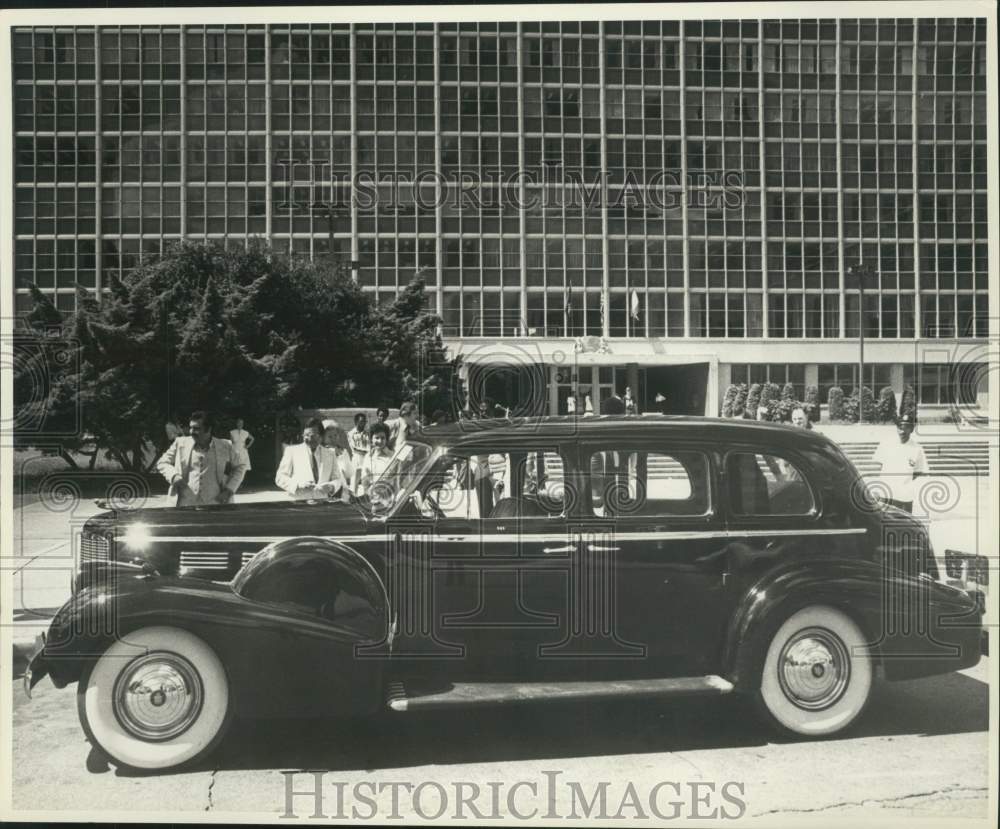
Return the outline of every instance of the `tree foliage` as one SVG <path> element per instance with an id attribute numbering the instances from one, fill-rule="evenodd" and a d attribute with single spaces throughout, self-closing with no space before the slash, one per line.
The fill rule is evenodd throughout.
<path id="1" fill-rule="evenodd" d="M 844 403 L 844 394 L 842 389 L 838 386 L 832 386 L 828 392 L 828 416 L 830 421 L 834 423 L 845 420 Z"/>
<path id="2" fill-rule="evenodd" d="M 881 423 L 890 423 L 895 421 L 897 409 L 897 404 L 894 391 L 891 386 L 885 386 L 880 390 L 879 397 L 876 408 L 876 413 L 877 421 Z"/>
<path id="3" fill-rule="evenodd" d="M 90 441 L 107 448 L 126 468 L 140 469 L 148 441 L 162 447 L 165 422 L 176 414 L 205 409 L 258 424 L 273 424 L 276 412 L 290 408 L 393 403 L 409 398 L 451 411 L 457 362 L 448 358 L 436 332 L 440 320 L 426 310 L 423 280 L 415 279 L 390 306 L 381 309 L 339 266 L 285 257 L 255 239 L 246 248 L 184 242 L 143 263 L 121 281 L 113 281 L 103 303 L 79 288 L 76 313 L 64 318 L 37 289 L 33 307 L 23 320 L 26 336 L 39 343 L 61 342 L 75 358 L 46 368 L 49 378 L 44 403 L 52 424 L 83 417 L 77 436 L 62 441 L 68 450 Z M 25 377 L 15 384 L 17 402 L 28 401 Z"/>

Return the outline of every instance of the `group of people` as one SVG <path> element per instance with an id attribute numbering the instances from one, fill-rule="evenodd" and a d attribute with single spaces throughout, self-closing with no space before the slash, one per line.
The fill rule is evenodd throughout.
<path id="1" fill-rule="evenodd" d="M 355 414 L 353 428 L 346 433 L 335 420 L 312 419 L 304 426 L 301 442 L 285 446 L 275 477 L 275 485 L 295 500 L 338 499 L 349 501 L 352 496 L 361 497 L 382 474 L 420 428 L 416 404 L 406 401 L 400 406 L 398 418 L 390 419 L 388 408 L 378 408 L 375 422 L 369 425 L 366 413 Z M 169 494 L 176 497 L 176 506 L 194 506 L 229 503 L 251 468 L 249 450 L 255 438 L 246 430 L 242 419 L 237 419 L 228 439 L 216 436 L 217 423 L 207 411 L 192 412 L 185 429 L 175 417 L 165 429 L 169 444 L 157 461 L 156 468 L 169 484 Z"/>
<path id="2" fill-rule="evenodd" d="M 374 481 L 378 480 L 420 427 L 416 405 L 409 401 L 401 405 L 398 418 L 390 420 L 388 408 L 378 408 L 375 422 L 369 425 L 366 413 L 355 414 L 353 428 L 345 433 L 336 421 L 314 418 L 305 425 L 301 443 L 285 447 L 275 478 L 276 485 L 295 500 L 340 499 L 345 501 L 365 495 Z"/>
<path id="3" fill-rule="evenodd" d="M 366 413 L 355 414 L 353 428 L 345 433 L 335 420 L 311 419 L 305 426 L 300 443 L 286 445 L 274 479 L 277 486 L 295 500 L 340 499 L 344 501 L 363 496 L 422 427 L 415 403 L 403 402 L 397 418 L 390 420 L 388 408 L 377 408 L 375 423 L 369 424 Z M 251 467 L 249 452 L 255 438 L 246 430 L 242 419 L 237 419 L 228 439 L 216 437 L 213 417 L 203 410 L 191 414 L 186 431 L 174 422 L 168 424 L 167 434 L 170 444 L 155 465 L 167 481 L 178 507 L 229 503 Z M 912 435 L 916 424 L 912 415 L 906 414 L 897 419 L 896 435 L 882 442 L 872 459 L 879 464 L 882 476 L 893 478 L 894 497 L 890 504 L 912 512 L 915 479 L 927 473 L 926 453 Z M 630 395 L 628 388 L 624 399 L 612 394 L 602 405 L 602 414 L 627 414 Z M 493 402 L 485 398 L 468 417 L 485 419 L 498 416 Z M 803 407 L 791 412 L 791 423 L 794 428 L 812 429 L 811 421 Z M 509 417 L 509 411 L 500 406 L 503 416 Z M 436 414 L 432 421 L 444 420 Z"/>

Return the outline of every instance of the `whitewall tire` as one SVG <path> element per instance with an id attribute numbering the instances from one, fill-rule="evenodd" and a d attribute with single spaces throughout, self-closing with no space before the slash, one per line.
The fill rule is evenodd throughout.
<path id="1" fill-rule="evenodd" d="M 200 638 L 184 630 L 168 627 L 148 627 L 129 633 L 110 647 L 81 679 L 78 691 L 78 713 L 87 738 L 118 764 L 143 770 L 165 770 L 196 761 L 210 752 L 222 738 L 232 710 L 228 682 L 224 668 L 214 651 Z"/>
<path id="2" fill-rule="evenodd" d="M 867 651 L 867 639 L 854 621 L 841 611 L 827 606 L 809 606 L 794 613 L 783 622 L 771 639 L 766 651 L 757 702 L 766 718 L 781 731 L 793 735 L 816 737 L 832 735 L 849 727 L 864 710 L 870 695 L 873 679 L 872 660 Z"/>

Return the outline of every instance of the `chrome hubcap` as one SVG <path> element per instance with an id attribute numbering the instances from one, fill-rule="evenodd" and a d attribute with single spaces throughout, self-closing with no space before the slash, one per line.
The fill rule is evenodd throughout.
<path id="1" fill-rule="evenodd" d="M 786 697 L 797 706 L 806 710 L 819 710 L 830 707 L 840 699 L 846 689 L 850 676 L 850 661 L 846 646 L 835 634 L 823 628 L 810 628 L 796 633 L 784 646 L 778 660 L 779 681 Z"/>
<path id="2" fill-rule="evenodd" d="M 203 687 L 196 669 L 184 657 L 171 653 L 152 653 L 134 660 L 118 677 L 113 694 L 114 712 L 121 726 L 134 736 L 147 741 L 164 741 L 175 737 L 187 730 L 196 719 L 201 709 L 203 697 Z"/>

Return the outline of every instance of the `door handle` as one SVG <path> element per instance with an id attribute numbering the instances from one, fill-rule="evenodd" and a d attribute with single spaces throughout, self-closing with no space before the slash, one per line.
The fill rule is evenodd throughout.
<path id="1" fill-rule="evenodd" d="M 615 546 L 609 546 L 592 544 L 588 544 L 587 547 L 588 551 L 593 552 L 612 552 L 619 551 L 621 547 Z"/>
<path id="2" fill-rule="evenodd" d="M 543 553 L 547 554 L 564 553 L 568 553 L 573 551 L 577 548 L 575 544 L 570 544 L 560 547 L 543 547 Z"/>

